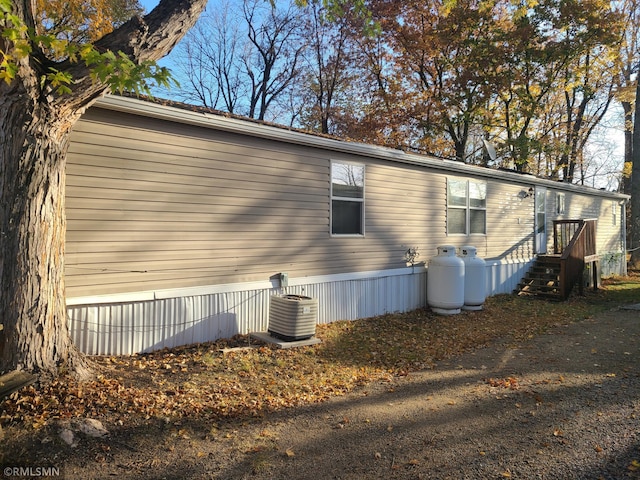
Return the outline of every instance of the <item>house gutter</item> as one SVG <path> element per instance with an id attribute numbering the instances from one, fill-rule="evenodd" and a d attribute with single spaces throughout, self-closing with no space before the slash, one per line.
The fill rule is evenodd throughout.
<path id="1" fill-rule="evenodd" d="M 95 106 L 99 108 L 173 122 L 282 142 L 389 161 L 431 168 L 437 170 L 464 175 L 504 180 L 513 184 L 522 185 L 548 187 L 558 190 L 599 196 L 627 201 L 631 197 L 624 194 L 578 185 L 538 178 L 529 174 L 515 173 L 467 164 L 461 162 L 410 153 L 391 148 L 330 138 L 271 125 L 215 114 L 188 110 L 129 97 L 106 95 L 96 101 Z"/>

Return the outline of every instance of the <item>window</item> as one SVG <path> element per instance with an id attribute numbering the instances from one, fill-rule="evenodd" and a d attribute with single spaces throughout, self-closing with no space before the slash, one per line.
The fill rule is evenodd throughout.
<path id="1" fill-rule="evenodd" d="M 447 184 L 447 234 L 451 235 L 454 234 L 469 235 L 476 234 L 486 234 L 486 184 L 469 180 L 448 179 Z"/>
<path id="2" fill-rule="evenodd" d="M 364 235 L 364 181 L 365 169 L 364 165 L 360 165 L 341 162 L 332 162 L 331 167 L 331 235 Z"/>
<path id="3" fill-rule="evenodd" d="M 615 226 L 617 225 L 618 204 L 614 201 L 611 202 L 612 208 L 612 225 Z"/>
<path id="4" fill-rule="evenodd" d="M 563 193 L 557 193 L 556 196 L 556 214 L 561 215 L 565 213 L 565 194 Z"/>

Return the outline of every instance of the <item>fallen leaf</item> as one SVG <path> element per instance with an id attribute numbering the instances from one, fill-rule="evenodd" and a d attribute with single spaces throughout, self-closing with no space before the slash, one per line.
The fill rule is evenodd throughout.
<path id="1" fill-rule="evenodd" d="M 519 389 L 519 385 L 518 380 L 514 377 L 508 377 L 506 378 L 498 379 L 490 378 L 485 380 L 490 386 L 495 387 L 500 387 L 515 390 Z"/>
<path id="2" fill-rule="evenodd" d="M 286 456 L 291 458 L 292 457 L 296 456 L 295 455 L 294 451 L 291 449 L 287 449 L 285 452 Z"/>

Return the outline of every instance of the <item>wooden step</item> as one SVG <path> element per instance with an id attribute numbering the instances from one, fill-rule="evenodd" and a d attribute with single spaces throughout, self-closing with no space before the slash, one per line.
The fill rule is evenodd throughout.
<path id="1" fill-rule="evenodd" d="M 560 273 L 560 269 L 555 267 L 552 267 L 535 265 L 528 271 L 532 273 L 547 274 L 556 274 L 556 275 Z"/>
<path id="2" fill-rule="evenodd" d="M 522 291 L 517 293 L 518 296 L 525 296 L 535 298 L 539 298 L 547 300 L 560 301 L 562 300 L 560 293 L 555 293 L 537 292 L 533 293 L 527 292 L 522 292 Z"/>
<path id="3" fill-rule="evenodd" d="M 514 293 L 521 295 L 546 298 L 546 299 L 561 300 L 560 275 L 560 267 L 561 259 L 559 255 L 540 255 L 536 260 L 524 277 L 518 284 Z"/>
<path id="4" fill-rule="evenodd" d="M 556 277 L 548 276 L 535 276 L 527 275 L 518 283 L 527 284 L 536 284 L 541 285 L 558 284 L 560 280 Z"/>
<path id="5" fill-rule="evenodd" d="M 560 298 L 560 289 L 557 287 L 546 287 L 525 286 L 519 287 L 516 291 L 517 295 L 522 296 L 524 295 L 529 296 L 536 296 L 550 298 Z"/>
<path id="6" fill-rule="evenodd" d="M 529 293 L 534 293 L 541 292 L 539 293 L 559 292 L 560 289 L 558 285 L 546 285 L 524 284 L 518 284 L 518 291 L 525 291 Z"/>
<path id="7" fill-rule="evenodd" d="M 551 281 L 556 281 L 559 279 L 557 275 L 547 274 L 537 274 L 530 272 L 526 274 L 525 275 L 524 279 L 537 280 Z"/>

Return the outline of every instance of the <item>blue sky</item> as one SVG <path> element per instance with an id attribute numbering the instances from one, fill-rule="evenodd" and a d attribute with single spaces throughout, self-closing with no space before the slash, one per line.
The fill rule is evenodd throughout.
<path id="1" fill-rule="evenodd" d="M 146 10 L 148 12 L 154 8 L 159 2 L 159 0 L 140 0 L 140 3 Z"/>
<path id="2" fill-rule="evenodd" d="M 155 6 L 157 6 L 160 0 L 139 0 L 140 4 L 144 7 L 147 13 L 151 11 Z M 158 62 L 160 65 L 165 66 L 173 70 L 175 75 L 175 69 L 170 56 L 169 56 L 162 59 Z M 175 86 L 172 90 L 168 91 L 154 92 L 154 94 L 159 96 L 163 98 L 167 98 L 171 99 L 174 95 L 176 89 Z"/>

